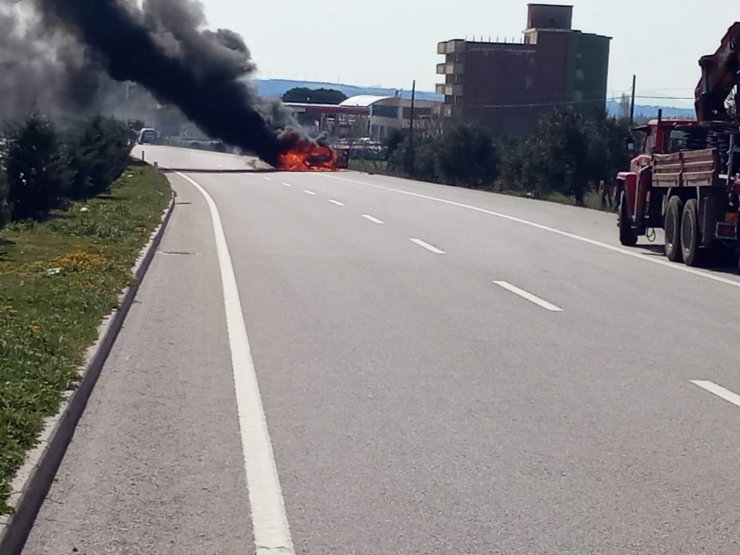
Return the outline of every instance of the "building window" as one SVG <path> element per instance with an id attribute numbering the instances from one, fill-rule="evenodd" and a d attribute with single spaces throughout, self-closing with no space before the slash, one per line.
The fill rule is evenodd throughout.
<path id="1" fill-rule="evenodd" d="M 394 106 L 378 105 L 372 105 L 372 115 L 375 117 L 394 118 L 394 119 L 398 117 L 398 107 Z"/>

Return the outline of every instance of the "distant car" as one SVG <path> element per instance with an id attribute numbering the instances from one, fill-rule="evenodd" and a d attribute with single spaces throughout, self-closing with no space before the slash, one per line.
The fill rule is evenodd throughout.
<path id="1" fill-rule="evenodd" d="M 156 144 L 159 137 L 159 133 L 155 129 L 151 128 L 145 128 L 140 131 L 138 138 L 138 144 Z"/>

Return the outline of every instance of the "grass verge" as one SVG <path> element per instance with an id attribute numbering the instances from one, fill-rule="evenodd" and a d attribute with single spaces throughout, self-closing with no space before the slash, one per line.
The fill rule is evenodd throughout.
<path id="1" fill-rule="evenodd" d="M 166 178 L 144 164 L 134 164 L 114 183 L 109 194 L 72 204 L 67 209 L 56 211 L 44 222 L 24 222 L 11 225 L 0 232 L 0 515 L 12 511 L 7 502 L 14 474 L 23 462 L 26 451 L 33 446 L 43 426 L 44 418 L 58 412 L 63 393 L 75 387 L 86 350 L 97 340 L 99 323 L 116 307 L 121 291 L 133 280 L 131 270 L 140 252 L 160 222 L 163 211 L 170 201 L 171 192 Z"/>
<path id="2" fill-rule="evenodd" d="M 383 173 L 387 171 L 388 161 L 377 160 L 351 159 L 349 162 L 349 169 L 355 171 L 371 173 Z"/>

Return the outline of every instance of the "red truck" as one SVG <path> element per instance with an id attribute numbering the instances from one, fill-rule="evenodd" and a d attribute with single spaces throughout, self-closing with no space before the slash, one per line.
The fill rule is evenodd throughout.
<path id="1" fill-rule="evenodd" d="M 729 30 L 716 54 L 701 58 L 702 78 L 696 90 L 696 120 L 669 120 L 660 118 L 634 130 L 642 137 L 641 153 L 632 160 L 630 171 L 618 174 L 619 213 L 618 220 L 620 242 L 626 246 L 635 246 L 639 236 L 651 234 L 654 229 L 664 228 L 666 256 L 672 261 L 681 261 L 690 266 L 700 265 L 705 251 L 723 249 L 738 254 L 739 236 L 738 222 L 740 211 L 740 92 L 740 23 L 735 23 Z"/>

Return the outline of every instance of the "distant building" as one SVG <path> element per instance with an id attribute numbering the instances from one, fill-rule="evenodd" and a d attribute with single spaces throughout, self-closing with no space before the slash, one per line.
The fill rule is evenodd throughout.
<path id="1" fill-rule="evenodd" d="M 326 132 L 331 138 L 344 139 L 368 138 L 374 141 L 382 141 L 394 130 L 408 129 L 411 124 L 411 101 L 397 96 L 358 95 L 347 99 L 338 105 L 313 104 L 290 102 L 284 104 L 292 111 L 300 124 L 317 132 Z M 441 106 L 441 102 L 426 100 L 416 100 L 414 107 L 414 128 L 423 132 L 432 128 L 438 120 Z"/>
<path id="2" fill-rule="evenodd" d="M 570 106 L 583 113 L 605 109 L 610 45 L 611 38 L 572 29 L 573 6 L 564 5 L 529 4 L 527 28 L 520 42 L 488 42 L 457 39 L 439 43 L 438 54 L 445 56 L 445 62 L 437 65 L 437 73 L 445 76 L 445 83 L 437 85 L 437 92 L 444 95 L 443 115 L 466 121 L 484 124 L 501 133 L 521 133 L 531 129 L 540 116 L 560 106 Z"/>
<path id="3" fill-rule="evenodd" d="M 387 97 L 367 95 L 360 95 L 345 100 L 340 105 L 344 107 L 363 107 L 368 108 L 367 135 L 374 140 L 382 140 L 395 130 L 409 129 L 411 122 L 411 100 L 403 98 L 399 95 Z M 414 128 L 423 131 L 428 130 L 433 124 L 434 117 L 438 114 L 441 106 L 440 102 L 428 100 L 416 100 L 414 104 Z"/>

